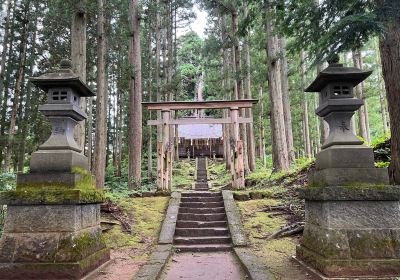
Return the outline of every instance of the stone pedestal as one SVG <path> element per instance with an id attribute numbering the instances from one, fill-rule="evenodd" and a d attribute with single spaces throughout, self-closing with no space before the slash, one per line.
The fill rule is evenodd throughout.
<path id="1" fill-rule="evenodd" d="M 309 186 L 302 193 L 305 203 L 305 226 L 301 245 L 297 247 L 296 256 L 301 262 L 328 277 L 339 277 L 337 279 L 389 279 L 400 276 L 400 187 L 389 186 L 389 178 L 387 169 L 378 169 L 374 167 L 374 156 L 371 148 L 363 145 L 363 143 L 350 129 L 351 118 L 364 102 L 354 97 L 354 87 L 367 78 L 372 72 L 350 67 L 343 67 L 336 57 L 328 67 L 319 73 L 317 78 L 305 91 L 310 92 L 320 92 L 320 105 L 315 112 L 329 124 L 329 135 L 316 158 L 316 170 L 309 175 Z"/>
<path id="2" fill-rule="evenodd" d="M 304 190 L 302 195 L 306 200 L 306 224 L 301 244 L 297 249 L 297 257 L 326 276 L 331 277 L 341 277 L 346 279 L 378 277 L 392 277 L 400 275 L 400 188 L 392 186 L 376 187 L 377 186 L 363 187 L 346 187 L 312 188 Z"/>
<path id="3" fill-rule="evenodd" d="M 66 174 L 60 174 L 58 182 L 56 174 L 27 174 L 18 176 L 18 185 L 16 191 L 4 192 L 0 194 L 0 203 L 9 205 L 4 227 L 4 232 L 0 241 L 0 279 L 79 279 L 84 275 L 110 259 L 109 251 L 105 246 L 101 236 L 100 219 L 100 204 L 104 199 L 102 192 L 95 189 L 90 184 L 90 174 Z M 43 178 L 48 179 L 43 183 Z"/>

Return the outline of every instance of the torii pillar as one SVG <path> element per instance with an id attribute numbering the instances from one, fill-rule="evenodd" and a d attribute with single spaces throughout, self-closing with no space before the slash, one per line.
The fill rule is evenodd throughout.
<path id="1" fill-rule="evenodd" d="M 240 138 L 239 125 L 239 107 L 231 107 L 230 110 L 231 122 L 232 128 L 232 132 L 230 144 L 231 154 L 230 152 L 231 162 L 232 186 L 235 189 L 244 189 L 245 185 L 244 161 L 243 150 L 243 142 Z"/>
<path id="2" fill-rule="evenodd" d="M 172 148 L 173 143 L 170 140 L 170 127 L 169 123 L 171 115 L 171 110 L 162 110 L 162 141 L 157 143 L 158 160 L 157 163 L 157 181 L 158 179 L 157 185 L 159 190 L 166 191 L 170 191 L 172 183 L 172 153 L 173 149 Z"/>

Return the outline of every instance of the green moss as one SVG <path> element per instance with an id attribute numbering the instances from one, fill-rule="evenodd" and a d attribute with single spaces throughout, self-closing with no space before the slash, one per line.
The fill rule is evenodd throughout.
<path id="1" fill-rule="evenodd" d="M 75 189 L 85 190 L 92 189 L 96 189 L 96 182 L 93 175 L 87 170 L 84 169 L 79 167 L 73 167 L 72 169 L 72 173 L 78 174 L 81 176 L 76 184 Z"/>
<path id="2" fill-rule="evenodd" d="M 147 197 L 145 198 L 127 198 L 120 201 L 119 204 L 123 209 L 126 214 L 126 219 L 131 221 L 132 234 L 130 234 L 123 232 L 121 227 L 117 226 L 104 234 L 104 239 L 108 247 L 114 249 L 124 247 L 130 247 L 135 253 L 135 260 L 146 260 L 157 243 L 158 237 L 168 204 L 170 198 L 166 197 Z"/>
<path id="3" fill-rule="evenodd" d="M 0 194 L 0 203 L 7 205 L 18 205 L 41 204 L 48 204 L 52 205 L 61 204 L 70 204 L 93 203 L 100 203 L 104 201 L 104 195 L 103 191 L 99 190 L 58 190 L 50 189 L 46 190 L 42 189 L 37 190 L 33 189 L 28 190 L 21 190 L 2 192 Z"/>
<path id="4" fill-rule="evenodd" d="M 25 191 L 26 190 L 50 190 L 48 189 L 57 190 L 64 190 L 68 189 L 83 190 L 92 190 L 96 189 L 96 184 L 95 180 L 93 176 L 89 171 L 79 167 L 73 167 L 71 173 L 78 174 L 79 178 L 74 185 L 70 185 L 61 183 L 54 183 L 50 184 L 43 182 L 38 183 L 20 184 L 17 185 L 17 190 Z"/>
<path id="5" fill-rule="evenodd" d="M 173 189 L 191 188 L 192 183 L 195 181 L 195 161 L 193 160 L 189 160 L 185 159 L 187 160 L 182 160 L 174 162 L 173 170 L 172 185 Z"/>
<path id="6" fill-rule="evenodd" d="M 92 253 L 96 249 L 101 247 L 102 240 L 100 232 L 84 232 L 84 233 L 75 238 L 68 238 L 60 241 L 58 249 L 59 254 L 66 256 L 71 260 L 78 261 L 86 257 Z"/>
<path id="7" fill-rule="evenodd" d="M 295 255 L 295 252 L 297 244 L 296 239 L 290 238 L 283 238 L 270 240 L 266 240 L 265 237 L 277 231 L 282 227 L 286 225 L 286 221 L 285 216 L 269 216 L 270 213 L 262 212 L 262 209 L 264 209 L 268 206 L 281 204 L 280 200 L 270 199 L 264 199 L 260 200 L 253 200 L 241 202 L 236 202 L 239 208 L 244 222 L 244 229 L 250 240 L 250 250 L 257 256 L 260 261 L 268 267 L 269 271 L 273 273 L 276 278 L 281 280 L 283 279 L 288 280 L 297 279 L 301 280 L 306 278 L 302 278 L 303 273 L 291 262 L 291 256 Z"/>

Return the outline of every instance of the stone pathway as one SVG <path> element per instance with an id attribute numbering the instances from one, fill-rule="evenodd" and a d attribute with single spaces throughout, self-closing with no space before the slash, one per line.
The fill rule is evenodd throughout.
<path id="1" fill-rule="evenodd" d="M 231 252 L 218 252 L 216 253 L 183 253 L 173 256 L 172 261 L 164 271 L 161 277 L 162 280 L 177 280 L 181 279 L 196 280 L 243 280 L 248 278 L 242 270 L 240 265 Z"/>
<path id="2" fill-rule="evenodd" d="M 195 190 L 198 191 L 207 191 L 209 190 L 208 185 L 207 166 L 207 164 L 206 163 L 207 159 L 203 157 L 197 159 L 197 173 L 195 185 Z"/>

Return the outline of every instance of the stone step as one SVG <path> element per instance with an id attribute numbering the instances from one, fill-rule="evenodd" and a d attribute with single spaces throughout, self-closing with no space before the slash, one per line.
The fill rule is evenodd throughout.
<path id="1" fill-rule="evenodd" d="M 180 203 L 180 207 L 184 207 L 199 208 L 209 208 L 220 207 L 224 207 L 224 202 L 222 201 L 218 202 L 182 202 Z"/>
<path id="2" fill-rule="evenodd" d="M 222 196 L 218 197 L 204 197 L 198 196 L 200 197 L 182 197 L 181 200 L 182 203 L 193 202 L 218 202 L 222 201 Z"/>
<path id="3" fill-rule="evenodd" d="M 182 192 L 181 197 L 194 197 L 192 196 L 199 197 L 220 197 L 223 195 L 219 192 L 186 192 L 188 193 L 183 193 Z"/>
<path id="4" fill-rule="evenodd" d="M 226 219 L 226 215 L 225 213 L 207 214 L 200 214 L 186 213 L 182 213 L 184 214 L 179 213 L 178 216 L 178 220 L 193 221 L 219 221 L 224 220 Z"/>
<path id="5" fill-rule="evenodd" d="M 225 213 L 225 209 L 224 207 L 208 208 L 198 208 L 184 207 L 180 207 L 179 212 L 180 213 L 192 213 L 196 214 L 219 213 Z"/>
<path id="6" fill-rule="evenodd" d="M 232 247 L 230 244 L 199 244 L 195 245 L 178 245 L 174 246 L 177 252 L 217 252 L 230 251 Z"/>
<path id="7" fill-rule="evenodd" d="M 178 228 L 203 228 L 222 227 L 227 227 L 227 222 L 226 220 L 222 220 L 220 221 L 177 221 L 176 226 Z"/>
<path id="8" fill-rule="evenodd" d="M 174 244 L 182 245 L 186 245 L 207 244 L 230 244 L 231 242 L 231 237 L 228 235 L 224 236 L 216 236 L 196 237 L 188 237 L 176 236 L 174 239 Z"/>
<path id="9" fill-rule="evenodd" d="M 188 237 L 197 237 L 218 236 L 228 236 L 229 232 L 228 228 L 220 227 L 222 228 L 176 228 L 175 233 L 177 236 Z"/>

